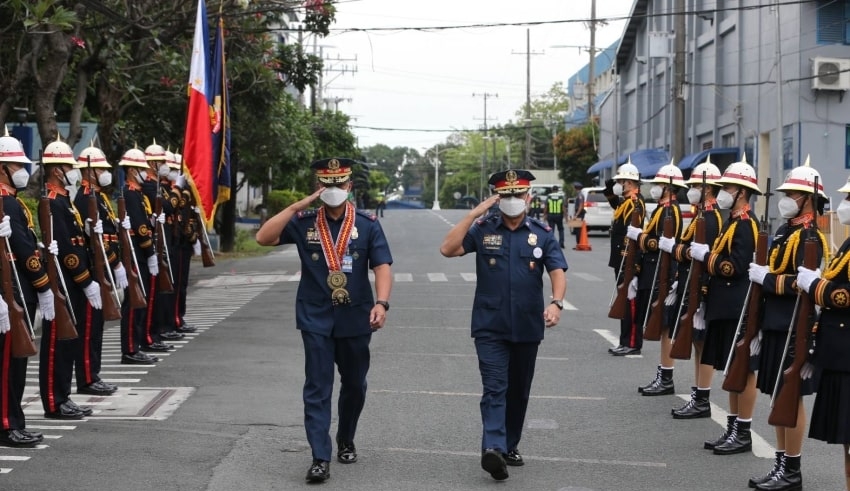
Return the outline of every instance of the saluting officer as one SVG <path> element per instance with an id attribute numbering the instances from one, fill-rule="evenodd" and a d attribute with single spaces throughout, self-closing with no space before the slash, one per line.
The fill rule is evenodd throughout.
<path id="1" fill-rule="evenodd" d="M 850 329 L 850 237 L 844 242 L 823 272 L 799 266 L 796 284 L 808 293 L 816 304 L 822 307 L 817 321 L 810 361 L 820 373 L 809 429 L 809 437 L 831 444 L 842 444 L 846 490 L 850 491 L 850 355 Z M 850 177 L 847 182 L 836 191 L 847 194 L 835 211 L 841 225 L 850 226 Z"/>
<path id="2" fill-rule="evenodd" d="M 565 274 L 567 263 L 551 229 L 542 222 L 526 216 L 530 184 L 534 177 L 529 171 L 509 170 L 493 174 L 489 181 L 497 194 L 483 201 L 452 228 L 443 241 L 440 251 L 445 257 L 458 257 L 475 251 L 477 282 L 471 322 L 483 388 L 481 411 L 483 427 L 481 467 L 497 480 L 509 478 L 506 465 L 521 466 L 524 462 L 517 446 L 521 439 L 539 345 L 544 336 L 544 330 L 557 324 L 560 318 L 566 287 Z M 552 302 L 544 304 L 542 278 L 544 268 L 548 271 L 552 286 Z M 477 219 L 497 202 L 501 212 Z"/>
<path id="3" fill-rule="evenodd" d="M 348 464 L 358 461 L 354 440 L 358 419 L 365 403 L 367 374 L 370 362 L 369 344 L 373 332 L 383 327 L 389 307 L 392 256 L 381 226 L 375 215 L 356 209 L 348 200 L 351 187 L 351 159 L 330 158 L 314 161 L 311 166 L 315 170 L 320 186 L 313 194 L 291 205 L 265 222 L 255 236 L 259 244 L 272 246 L 284 243 L 294 243 L 299 251 L 302 273 L 296 298 L 296 327 L 300 330 L 304 346 L 306 380 L 303 392 L 306 434 L 312 450 L 313 461 L 306 476 L 308 482 L 322 482 L 328 479 L 332 444 L 329 434 L 335 363 L 340 374 L 339 424 L 336 436 L 338 462 Z M 374 302 L 368 275 L 369 268 L 374 272 L 376 298 Z M 318 197 L 324 203 L 319 209 L 306 210 Z"/>
<path id="4" fill-rule="evenodd" d="M 768 255 L 768 264 L 764 266 L 752 263 L 749 272 L 750 280 L 763 285 L 762 292 L 763 304 L 759 334 L 753 341 L 751 348 L 751 367 L 757 370 L 755 385 L 763 394 L 772 395 L 777 378 L 795 360 L 794 350 L 789 350 L 781 366 L 786 340 L 790 331 L 790 346 L 794 346 L 796 332 L 794 323 L 798 294 L 795 284 L 798 267 L 803 266 L 804 254 L 803 244 L 809 235 L 815 232 L 816 213 L 822 214 L 823 206 L 827 200 L 819 173 L 811 167 L 808 158 L 804 165 L 791 169 L 782 185 L 776 189 L 786 194 L 778 202 L 780 216 L 787 221 L 775 232 Z M 782 491 L 802 488 L 802 478 L 800 464 L 806 417 L 802 396 L 813 394 L 815 382 L 810 376 L 801 385 L 797 423 L 792 429 L 776 425 L 777 450 L 773 467 L 766 475 L 750 478 L 749 485 L 759 490 Z M 817 229 L 817 264 L 821 263 L 824 253 L 828 249 L 825 236 Z M 745 399 L 748 404 L 755 404 L 755 398 Z M 815 180 L 818 185 L 818 193 L 814 193 Z"/>
<path id="5" fill-rule="evenodd" d="M 762 195 L 754 169 L 747 163 L 745 157 L 741 161 L 730 164 L 716 183 L 721 186 L 716 199 L 719 209 L 730 209 L 729 217 L 713 245 L 693 242 L 688 250 L 693 259 L 703 262 L 709 278 L 705 309 L 703 320 L 706 324 L 706 334 L 701 363 L 712 367 L 716 370 L 724 370 L 730 349 L 735 341 L 734 336 L 744 303 L 749 282 L 747 271 L 754 254 L 758 231 L 757 219 L 750 214 L 750 201 L 753 195 Z M 739 393 L 729 392 L 730 414 L 727 419 L 727 426 L 720 438 L 704 441 L 704 448 L 713 450 L 715 454 L 724 455 L 739 453 L 750 450 L 752 446 L 750 429 L 752 418 L 752 407 L 739 407 Z M 700 385 L 710 386 L 711 380 L 699 380 Z"/>

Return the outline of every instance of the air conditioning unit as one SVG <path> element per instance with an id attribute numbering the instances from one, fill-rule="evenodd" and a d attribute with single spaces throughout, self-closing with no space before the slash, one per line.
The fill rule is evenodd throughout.
<path id="1" fill-rule="evenodd" d="M 813 59 L 812 90 L 823 90 L 846 91 L 850 88 L 850 59 L 817 57 Z"/>

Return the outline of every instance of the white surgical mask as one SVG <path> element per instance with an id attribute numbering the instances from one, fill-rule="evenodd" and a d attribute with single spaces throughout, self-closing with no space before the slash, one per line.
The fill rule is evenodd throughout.
<path id="1" fill-rule="evenodd" d="M 839 220 L 841 224 L 846 225 L 850 225 L 850 201 L 845 199 L 841 202 L 837 208 L 836 212 Z"/>
<path id="2" fill-rule="evenodd" d="M 696 188 L 690 188 L 687 193 L 687 198 L 690 204 L 694 205 L 698 204 L 702 193 L 700 189 Z"/>
<path id="3" fill-rule="evenodd" d="M 12 173 L 11 178 L 13 186 L 18 189 L 22 188 L 26 188 L 30 176 L 26 169 L 27 168 L 22 168 Z"/>
<path id="4" fill-rule="evenodd" d="M 106 170 L 105 169 L 98 177 L 98 184 L 103 187 L 108 186 L 112 183 L 112 175 L 110 171 Z"/>
<path id="5" fill-rule="evenodd" d="M 721 189 L 718 193 L 716 199 L 717 204 L 720 209 L 730 209 L 734 203 L 734 197 L 730 193 L 726 191 Z"/>
<path id="6" fill-rule="evenodd" d="M 348 191 L 339 187 L 331 186 L 324 189 L 320 195 L 320 199 L 326 204 L 331 207 L 337 207 L 344 203 L 348 198 Z"/>
<path id="7" fill-rule="evenodd" d="M 650 195 L 653 200 L 658 200 L 662 197 L 663 193 L 663 189 L 662 186 L 658 185 L 653 185 L 650 190 Z"/>
<path id="8" fill-rule="evenodd" d="M 623 194 L 624 188 L 623 190 L 623 185 L 620 183 L 615 183 L 612 188 L 612 191 L 615 196 L 620 196 Z"/>
<path id="9" fill-rule="evenodd" d="M 500 211 L 509 217 L 517 217 L 523 214 L 526 210 L 526 200 L 518 197 L 507 197 L 500 199 L 499 206 Z"/>
<path id="10" fill-rule="evenodd" d="M 168 179 L 173 182 L 175 182 L 179 174 L 179 172 L 175 170 L 171 170 L 168 175 Z"/>
<path id="11" fill-rule="evenodd" d="M 158 167 L 158 175 L 161 177 L 165 177 L 169 175 L 170 169 L 167 164 L 163 164 Z"/>
<path id="12" fill-rule="evenodd" d="M 796 200 L 788 196 L 784 196 L 779 200 L 778 205 L 779 212 L 781 217 L 787 219 L 794 218 L 799 213 L 800 209 L 798 205 Z"/>
<path id="13" fill-rule="evenodd" d="M 138 183 L 143 183 L 146 179 L 147 181 L 147 172 L 143 170 L 141 171 L 139 171 L 137 175 L 137 180 L 140 182 Z"/>
<path id="14" fill-rule="evenodd" d="M 65 173 L 66 181 L 67 185 L 71 186 L 75 185 L 81 181 L 81 174 L 79 169 L 72 169 Z"/>

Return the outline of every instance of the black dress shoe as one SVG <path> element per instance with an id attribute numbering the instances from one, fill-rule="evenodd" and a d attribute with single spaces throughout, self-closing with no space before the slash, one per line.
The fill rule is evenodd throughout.
<path id="1" fill-rule="evenodd" d="M 184 334 L 174 331 L 170 331 L 166 332 L 160 333 L 160 337 L 167 340 L 179 340 L 184 338 L 185 336 Z"/>
<path id="2" fill-rule="evenodd" d="M 661 374 L 663 375 L 647 387 L 643 388 L 641 394 L 644 396 L 657 396 L 673 394 L 675 390 L 673 379 L 672 375 Z"/>
<path id="3" fill-rule="evenodd" d="M 614 356 L 641 355 L 641 351 L 640 348 L 623 347 L 622 349 L 616 350 L 611 354 Z"/>
<path id="4" fill-rule="evenodd" d="M 500 451 L 493 449 L 485 449 L 482 454 L 481 463 L 481 467 L 491 475 L 494 479 L 499 481 L 507 479 L 509 476 L 506 466 L 506 462 Z"/>
<path id="5" fill-rule="evenodd" d="M 119 387 L 117 385 L 110 383 L 108 383 L 102 380 L 98 380 L 100 381 L 94 383 L 104 388 L 113 392 L 117 391 Z"/>
<path id="6" fill-rule="evenodd" d="M 60 405 L 57 411 L 53 412 L 45 412 L 44 417 L 48 419 L 79 420 L 84 418 L 85 414 L 80 410 L 68 404 L 68 400 Z"/>
<path id="7" fill-rule="evenodd" d="M 104 385 L 101 381 L 98 381 L 93 383 L 86 386 L 80 387 L 76 390 L 78 394 L 82 394 L 100 396 L 108 396 L 113 394 L 117 389 L 117 387 L 109 386 Z"/>
<path id="8" fill-rule="evenodd" d="M 516 448 L 505 454 L 502 454 L 507 466 L 524 466 L 524 461 L 521 455 Z"/>
<path id="9" fill-rule="evenodd" d="M 153 363 L 159 359 L 145 354 L 140 352 L 135 353 L 127 354 L 122 355 L 121 364 L 149 364 Z"/>
<path id="10" fill-rule="evenodd" d="M 43 434 L 40 432 L 36 431 L 32 431 L 25 429 L 19 429 L 17 431 L 29 437 L 38 439 L 40 441 L 44 440 L 43 439 Z"/>
<path id="11" fill-rule="evenodd" d="M 142 351 L 155 352 L 167 352 L 171 351 L 174 347 L 173 345 L 168 345 L 161 342 L 156 342 L 149 345 L 143 345 L 141 348 Z"/>
<path id="12" fill-rule="evenodd" d="M 622 345 L 617 345 L 619 346 L 609 348 L 608 351 L 609 354 L 613 354 L 616 351 L 618 351 L 624 348 L 624 346 Z"/>
<path id="13" fill-rule="evenodd" d="M 347 443 L 338 443 L 338 448 L 337 459 L 340 463 L 347 464 L 353 463 L 357 462 L 357 455 L 355 446 L 352 441 Z"/>
<path id="14" fill-rule="evenodd" d="M 11 429 L 13 430 L 0 430 L 0 444 L 12 447 L 27 447 L 32 446 L 42 441 L 42 438 L 38 438 L 20 430 Z"/>
<path id="15" fill-rule="evenodd" d="M 713 452 L 716 455 L 729 455 L 741 453 L 749 451 L 752 449 L 752 445 L 751 432 L 749 428 L 741 428 L 739 423 L 736 424 L 726 441 L 714 447 Z"/>
<path id="16" fill-rule="evenodd" d="M 185 325 L 174 330 L 179 333 L 192 333 L 197 332 L 197 328 L 193 326 L 189 325 Z"/>
<path id="17" fill-rule="evenodd" d="M 307 483 L 320 483 L 325 481 L 330 478 L 329 466 L 329 462 L 315 459 L 311 465 L 306 476 Z"/>
<path id="18" fill-rule="evenodd" d="M 80 412 L 85 416 L 89 416 L 93 414 L 93 408 L 86 406 L 81 406 L 77 405 L 73 400 L 68 399 L 64 404 Z"/>

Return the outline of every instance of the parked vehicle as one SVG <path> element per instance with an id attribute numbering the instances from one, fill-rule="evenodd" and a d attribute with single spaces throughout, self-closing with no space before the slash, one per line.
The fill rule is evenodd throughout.
<path id="1" fill-rule="evenodd" d="M 585 201 L 584 207 L 585 209 L 585 220 L 588 231 L 595 230 L 609 232 L 613 218 L 613 210 L 603 193 L 605 187 L 585 187 L 581 191 Z M 570 215 L 574 215 L 574 205 L 570 209 Z"/>

